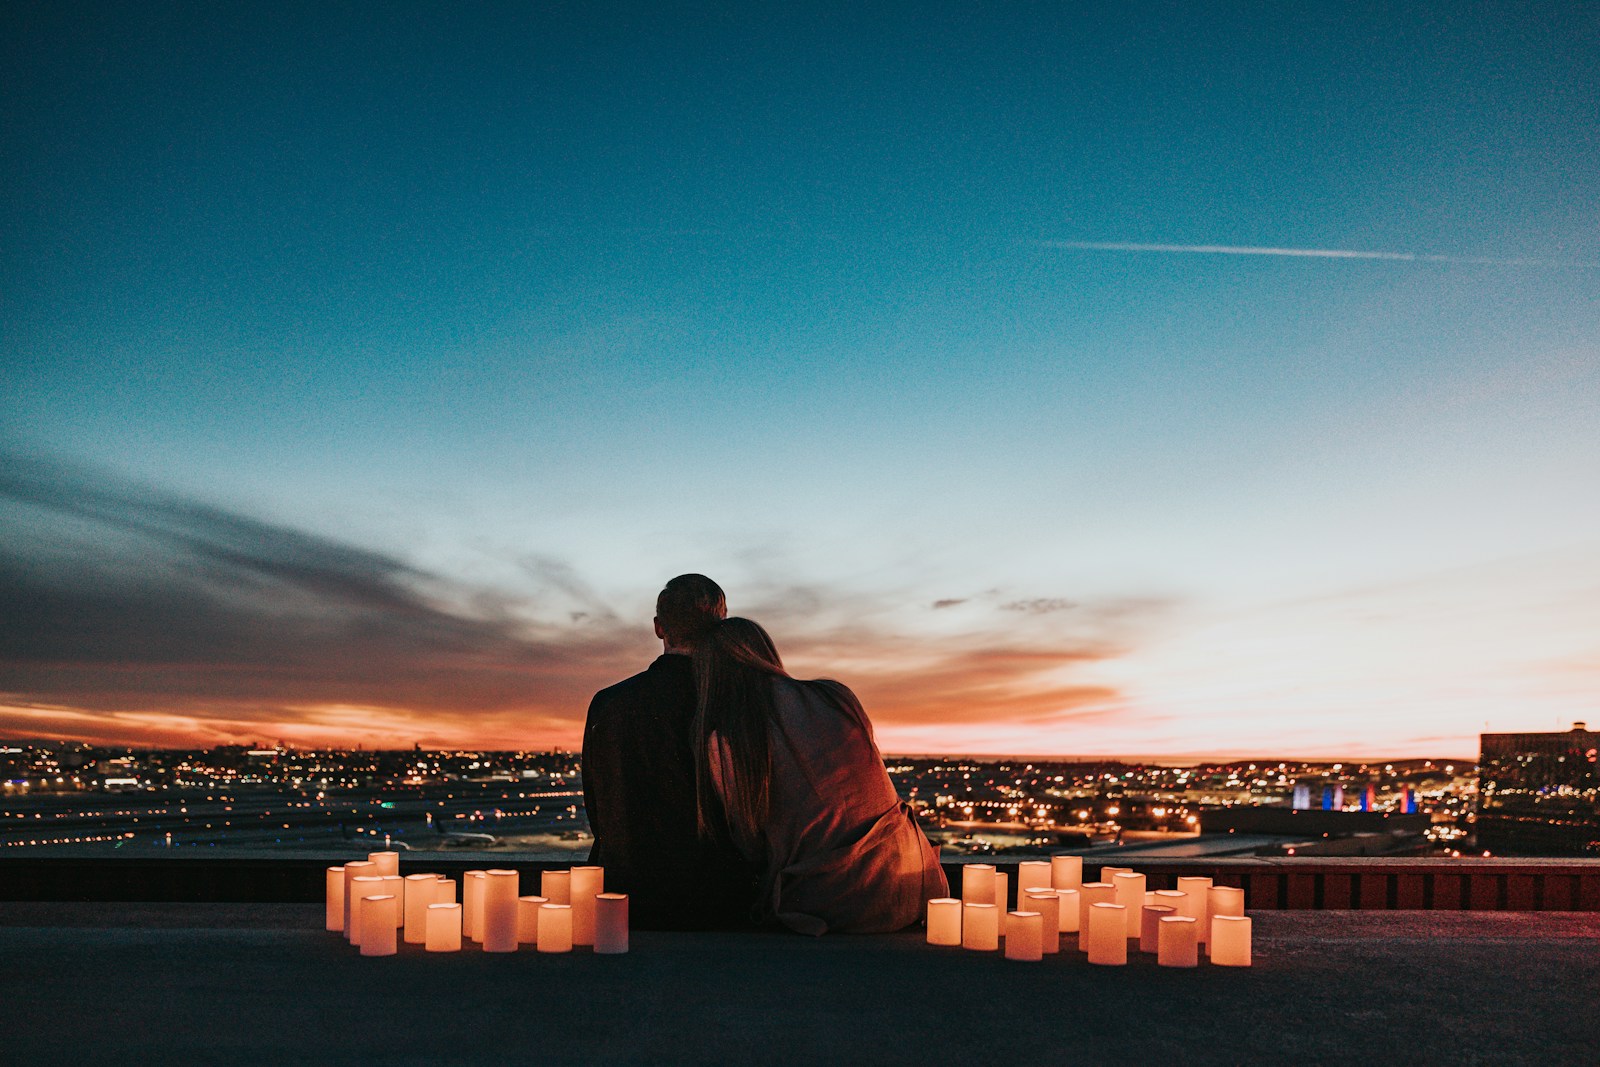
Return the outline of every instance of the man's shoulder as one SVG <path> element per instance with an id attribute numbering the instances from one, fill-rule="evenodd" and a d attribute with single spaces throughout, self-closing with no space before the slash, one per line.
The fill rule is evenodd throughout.
<path id="1" fill-rule="evenodd" d="M 645 670 L 598 691 L 591 700 L 591 715 L 613 709 L 622 709 L 642 703 L 654 703 L 669 694 L 678 695 L 692 691 L 692 677 L 686 657 L 675 657 L 662 656 Z"/>

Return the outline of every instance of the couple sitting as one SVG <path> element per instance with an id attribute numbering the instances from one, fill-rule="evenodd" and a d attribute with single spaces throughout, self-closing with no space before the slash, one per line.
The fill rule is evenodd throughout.
<path id="1" fill-rule="evenodd" d="M 887 776 L 866 714 L 851 691 L 835 681 L 796 681 L 785 672 L 771 638 L 748 619 L 726 618 L 725 594 L 710 578 L 692 574 L 673 578 L 658 596 L 654 627 L 665 651 L 647 670 L 596 694 L 589 709 L 582 752 L 585 802 L 595 841 L 588 862 L 605 867 L 608 890 L 630 893 L 633 925 L 644 928 L 685 929 L 776 923 L 800 932 L 888 932 L 920 920 L 926 900 L 948 893 L 937 855 Z"/>

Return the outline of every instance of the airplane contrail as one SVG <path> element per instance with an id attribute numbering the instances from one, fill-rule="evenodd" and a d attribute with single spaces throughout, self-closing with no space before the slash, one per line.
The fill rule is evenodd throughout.
<path id="1" fill-rule="evenodd" d="M 1408 252 L 1294 248 L 1197 244 L 1177 244 L 1048 240 L 1039 242 L 1044 247 L 1072 250 L 1136 253 L 1164 253 L 1374 260 L 1447 263 L 1470 265 L 1524 266 L 1580 268 L 1600 268 L 1600 262 L 1517 257 L 1459 256 Z"/>

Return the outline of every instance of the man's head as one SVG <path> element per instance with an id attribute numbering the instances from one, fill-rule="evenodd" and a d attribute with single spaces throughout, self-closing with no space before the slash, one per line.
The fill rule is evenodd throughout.
<path id="1" fill-rule="evenodd" d="M 714 581 L 701 574 L 685 574 L 671 579 L 657 597 L 655 627 L 656 635 L 663 640 L 666 650 L 672 652 L 690 652 L 697 637 L 726 616 L 727 612 L 724 592 Z"/>

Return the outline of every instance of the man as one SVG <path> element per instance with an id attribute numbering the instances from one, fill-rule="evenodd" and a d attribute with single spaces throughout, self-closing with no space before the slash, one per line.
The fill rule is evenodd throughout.
<path id="1" fill-rule="evenodd" d="M 645 671 L 597 693 L 589 706 L 582 752 L 585 805 L 595 841 L 588 862 L 605 867 L 606 889 L 629 894 L 631 925 L 648 929 L 696 929 L 747 921 L 755 884 L 754 873 L 722 835 L 710 841 L 698 833 L 693 728 L 697 699 L 691 659 L 695 639 L 726 616 L 725 595 L 713 580 L 697 573 L 672 578 L 658 596 L 654 626 L 664 652 Z"/>

